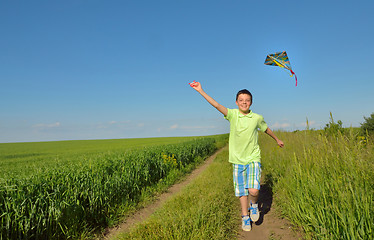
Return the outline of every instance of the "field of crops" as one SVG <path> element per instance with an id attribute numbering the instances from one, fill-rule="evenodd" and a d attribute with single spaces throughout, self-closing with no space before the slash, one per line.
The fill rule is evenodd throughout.
<path id="1" fill-rule="evenodd" d="M 131 147 L 131 151 L 125 151 L 111 145 L 99 144 L 92 148 L 87 147 L 86 153 L 74 151 L 72 147 L 64 148 L 56 147 L 59 157 L 54 159 L 61 162 L 59 169 L 53 166 L 53 154 L 45 150 L 28 151 L 33 154 L 42 153 L 51 161 L 43 171 L 39 170 L 32 174 L 28 171 L 24 174 L 13 174 L 23 169 L 10 168 L 13 177 L 3 178 L 0 188 L 1 239 L 60 239 L 82 237 L 81 233 L 108 226 L 119 209 L 124 209 L 140 199 L 145 189 L 167 181 L 177 172 L 194 165 L 217 148 L 217 141 L 224 145 L 227 141 L 227 135 L 196 139 L 179 139 L 180 143 L 172 144 L 163 143 L 159 145 L 150 143 L 148 148 Z M 272 189 L 274 201 L 282 211 L 283 215 L 304 231 L 306 239 L 374 239 L 374 145 L 372 136 L 361 136 L 353 129 L 347 129 L 343 132 L 333 132 L 309 130 L 294 132 L 276 132 L 277 136 L 284 141 L 285 147 L 281 149 L 275 144 L 274 140 L 264 134 L 258 135 L 262 151 L 263 174 L 267 183 Z M 185 201 L 181 206 L 181 200 L 177 200 L 177 206 L 183 208 L 178 225 L 173 224 L 175 210 L 168 210 L 170 206 L 165 208 L 165 216 L 158 215 L 150 220 L 161 236 L 183 236 L 187 239 L 191 236 L 214 236 L 214 223 L 203 218 L 196 211 L 197 202 Z M 205 214 L 216 213 L 218 204 L 222 214 L 220 239 L 226 239 L 223 235 L 232 237 L 235 233 L 236 218 L 232 216 L 232 209 L 238 208 L 236 200 L 228 190 L 232 183 L 231 177 L 224 177 L 225 181 L 210 190 L 203 202 Z M 26 159 L 23 164 L 36 171 L 36 164 L 31 164 L 27 151 L 19 151 L 23 158 L 12 158 L 21 162 Z M 143 235 L 155 233 L 145 225 L 136 233 L 131 233 L 131 238 L 142 239 Z M 4 161 L 9 161 L 17 151 L 12 148 L 8 149 L 14 153 L 2 154 Z M 65 158 L 63 152 L 71 149 L 69 156 L 76 156 L 75 162 Z M 189 229 L 198 226 L 201 230 L 181 232 L 177 229 Z M 197 191 L 202 192 L 207 180 L 203 180 Z M 227 200 L 218 203 L 214 194 Z M 195 194 L 183 194 L 187 199 Z M 221 162 L 228 158 L 223 156 Z M 7 175 L 3 169 L 2 176 Z"/>
<path id="2" fill-rule="evenodd" d="M 262 149 L 264 174 L 273 187 L 274 196 L 276 201 L 282 208 L 284 215 L 294 223 L 305 230 L 307 238 L 320 239 L 374 239 L 374 146 L 371 138 L 367 136 L 359 136 L 357 131 L 353 129 L 346 129 L 344 133 L 338 132 L 326 134 L 323 130 L 316 131 L 286 132 L 278 132 L 277 136 L 285 141 L 285 148 L 281 149 L 274 146 L 273 140 L 266 136 L 260 136 L 260 142 Z"/>
<path id="3" fill-rule="evenodd" d="M 195 138 L 179 138 L 143 139 L 143 143 L 139 142 L 127 145 L 116 141 L 100 142 L 90 141 L 38 143 L 0 144 L 1 156 L 0 211 L 0 239 L 61 239 L 82 237 L 82 232 L 88 232 L 108 226 L 113 219 L 119 214 L 119 210 L 138 202 L 146 189 L 176 176 L 185 169 L 189 169 L 204 158 L 213 153 L 217 148 L 217 142 L 224 144 L 227 140 L 227 135 Z"/>
<path id="4" fill-rule="evenodd" d="M 8 178 L 6 176 L 35 174 L 35 171 L 43 171 L 46 169 L 63 167 L 67 164 L 85 164 L 93 158 L 100 158 L 97 156 L 122 152 L 144 147 L 178 143 L 194 139 L 194 137 L 170 137 L 168 138 L 151 138 L 129 139 L 92 140 L 63 141 L 47 142 L 8 143 L 0 143 L 0 178 Z"/>

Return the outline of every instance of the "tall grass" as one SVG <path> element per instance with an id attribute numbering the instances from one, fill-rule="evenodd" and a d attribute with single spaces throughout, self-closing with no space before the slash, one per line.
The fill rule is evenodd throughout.
<path id="1" fill-rule="evenodd" d="M 374 147 L 372 142 L 364 141 L 356 135 L 351 128 L 344 135 L 339 132 L 333 135 L 327 136 L 321 131 L 303 131 L 294 133 L 284 132 L 276 133 L 285 143 L 285 149 L 276 148 L 271 139 L 264 135 L 260 135 L 260 143 L 262 147 L 264 175 L 272 182 L 276 202 L 281 205 L 284 215 L 297 225 L 303 228 L 309 238 L 318 239 L 374 239 L 374 206 L 373 202 L 374 196 Z"/>
<path id="2" fill-rule="evenodd" d="M 3 181 L 0 185 L 0 239 L 57 239 L 78 238 L 82 232 L 89 231 L 107 226 L 113 214 L 116 214 L 116 208 L 138 201 L 144 189 L 155 184 L 166 177 L 175 169 L 182 169 L 195 162 L 213 153 L 216 149 L 215 138 L 204 138 L 178 144 L 151 147 L 126 153 L 99 154 L 91 159 L 90 164 L 85 163 L 80 166 L 76 164 L 71 165 L 22 178 L 14 176 Z"/>
<path id="3" fill-rule="evenodd" d="M 191 239 L 235 239 L 240 221 L 239 204 L 233 192 L 232 181 L 232 168 L 230 163 L 228 163 L 228 151 L 226 150 L 218 155 L 214 161 L 203 173 L 187 186 L 178 194 L 168 201 L 147 220 L 134 228 L 131 231 L 119 234 L 113 238 L 122 240 L 133 239 L 178 239 L 182 240 Z"/>

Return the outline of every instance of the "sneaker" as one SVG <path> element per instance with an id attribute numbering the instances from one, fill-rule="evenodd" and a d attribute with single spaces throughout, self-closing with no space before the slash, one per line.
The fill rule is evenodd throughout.
<path id="1" fill-rule="evenodd" d="M 251 220 L 249 216 L 248 215 L 246 216 L 242 216 L 242 229 L 245 231 L 251 231 Z"/>
<path id="2" fill-rule="evenodd" d="M 258 207 L 258 204 L 251 204 L 250 209 L 249 207 L 250 217 L 253 222 L 257 222 L 259 219 L 260 215 Z"/>

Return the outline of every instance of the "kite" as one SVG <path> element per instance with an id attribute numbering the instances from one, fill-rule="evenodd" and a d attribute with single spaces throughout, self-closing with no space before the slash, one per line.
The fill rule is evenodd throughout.
<path id="1" fill-rule="evenodd" d="M 278 66 L 285 69 L 289 70 L 291 74 L 290 76 L 293 77 L 291 76 L 295 75 L 296 85 L 297 87 L 297 78 L 291 67 L 289 59 L 287 55 L 286 51 L 282 51 L 284 52 L 279 52 L 272 54 L 267 55 L 266 59 L 264 64 L 267 65 L 274 66 Z"/>

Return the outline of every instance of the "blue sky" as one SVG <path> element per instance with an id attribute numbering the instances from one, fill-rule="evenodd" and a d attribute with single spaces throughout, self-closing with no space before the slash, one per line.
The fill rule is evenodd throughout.
<path id="1" fill-rule="evenodd" d="M 304 129 L 307 117 L 312 128 L 321 129 L 329 122 L 330 110 L 336 120 L 341 120 L 344 126 L 359 126 L 374 110 L 374 78 L 372 58 L 374 54 L 374 26 L 373 1 L 187 1 L 38 1 L 0 1 L 0 142 L 49 141 L 61 140 L 210 135 L 229 132 L 229 123 L 195 91 L 187 84 L 193 80 L 200 81 L 205 91 L 223 105 L 235 109 L 235 95 L 239 89 L 247 88 L 253 95 L 252 111 L 263 115 L 270 128 L 288 130 Z M 283 69 L 263 65 L 267 54 L 286 50 L 299 83 L 296 88 L 294 80 Z"/>

